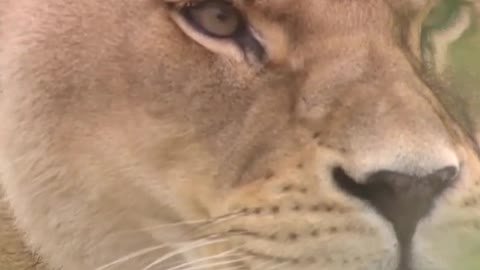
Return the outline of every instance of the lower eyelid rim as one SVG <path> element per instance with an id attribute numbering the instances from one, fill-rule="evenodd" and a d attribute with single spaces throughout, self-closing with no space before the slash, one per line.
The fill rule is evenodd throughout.
<path id="1" fill-rule="evenodd" d="M 231 38 L 215 38 L 200 31 L 193 27 L 193 25 L 186 20 L 178 11 L 174 11 L 169 14 L 172 19 L 178 26 L 184 34 L 188 36 L 190 39 L 204 47 L 208 50 L 212 52 L 224 55 L 233 59 L 238 62 L 244 61 L 244 56 L 240 47 L 237 43 L 237 41 Z M 211 42 L 203 42 L 206 40 Z"/>

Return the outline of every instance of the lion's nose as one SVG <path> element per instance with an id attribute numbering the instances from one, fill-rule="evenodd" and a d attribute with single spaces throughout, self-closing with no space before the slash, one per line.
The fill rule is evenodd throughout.
<path id="1" fill-rule="evenodd" d="M 437 170 L 430 174 L 423 176 L 415 176 L 396 171 L 382 170 L 370 173 L 364 182 L 360 183 L 351 178 L 342 168 L 338 167 L 333 169 L 333 173 L 334 179 L 339 188 L 345 192 L 369 203 L 383 216 L 393 225 L 399 241 L 407 246 L 413 236 L 417 224 L 431 209 L 437 197 L 441 195 L 443 191 L 453 184 L 459 172 L 459 168 L 455 166 L 448 166 Z"/>

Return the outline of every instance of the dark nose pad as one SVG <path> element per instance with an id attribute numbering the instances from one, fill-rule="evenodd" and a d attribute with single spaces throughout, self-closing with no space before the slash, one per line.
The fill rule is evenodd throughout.
<path id="1" fill-rule="evenodd" d="M 383 216 L 390 221 L 394 228 L 400 244 L 409 246 L 417 225 L 420 220 L 427 215 L 433 206 L 435 199 L 441 195 L 443 191 L 453 184 L 458 172 L 457 167 L 450 166 L 438 170 L 431 174 L 420 177 L 403 174 L 399 172 L 389 171 L 378 171 L 370 174 L 365 183 L 359 183 L 352 179 L 341 167 L 334 168 L 333 173 L 334 179 L 339 188 L 348 193 L 369 203 Z"/>

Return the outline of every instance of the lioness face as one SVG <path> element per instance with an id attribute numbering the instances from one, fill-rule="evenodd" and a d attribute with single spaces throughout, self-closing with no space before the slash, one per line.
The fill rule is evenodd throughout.
<path id="1" fill-rule="evenodd" d="M 18 222 L 31 248 L 54 269 L 75 270 L 95 269 L 162 270 L 198 269 L 297 270 L 457 270 L 478 251 L 480 228 L 480 167 L 473 123 L 480 118 L 463 106 L 462 100 L 453 99 L 456 89 L 440 87 L 440 76 L 444 71 L 442 34 L 457 38 L 474 25 L 474 4 L 464 1 L 390 0 L 135 0 L 43 0 L 3 0 L 0 33 L 1 145 L 1 170 L 3 185 Z M 445 4 L 455 9 L 447 15 L 448 32 L 422 27 L 434 9 Z"/>

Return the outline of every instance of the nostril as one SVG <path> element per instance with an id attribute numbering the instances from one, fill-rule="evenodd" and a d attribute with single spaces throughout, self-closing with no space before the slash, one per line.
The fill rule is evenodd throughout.
<path id="1" fill-rule="evenodd" d="M 344 169 L 340 167 L 335 167 L 332 172 L 334 181 L 339 188 L 345 192 L 358 198 L 364 200 L 368 200 L 368 191 L 363 184 L 358 183 L 346 173 Z"/>
<path id="2" fill-rule="evenodd" d="M 356 182 L 342 167 L 335 167 L 332 171 L 333 178 L 338 188 L 348 194 L 367 202 L 375 208 L 379 214 L 383 216 L 393 225 L 399 241 L 402 247 L 402 256 L 408 257 L 407 250 L 408 250 L 418 222 L 429 213 L 434 204 L 436 198 L 440 196 L 445 190 L 453 184 L 459 173 L 459 168 L 452 166 L 448 166 L 422 177 L 409 175 L 394 171 L 382 170 L 368 174 L 366 182 L 362 183 Z"/>
<path id="3" fill-rule="evenodd" d="M 454 180 L 457 178 L 459 171 L 458 167 L 452 166 L 448 166 L 436 171 L 430 175 L 430 177 L 435 179 L 436 178 L 444 182 L 450 182 Z"/>
<path id="4" fill-rule="evenodd" d="M 364 183 L 360 183 L 353 179 L 342 167 L 335 167 L 332 171 L 333 178 L 337 186 L 343 191 L 360 199 L 367 201 L 377 208 L 383 208 L 384 206 L 379 205 L 380 201 L 389 201 L 392 203 L 401 204 L 409 202 L 414 198 L 418 201 L 421 201 L 430 204 L 447 188 L 453 184 L 459 173 L 458 167 L 452 166 L 447 166 L 428 175 L 424 176 L 414 176 L 393 171 L 383 170 L 378 171 L 368 174 L 369 175 Z"/>

